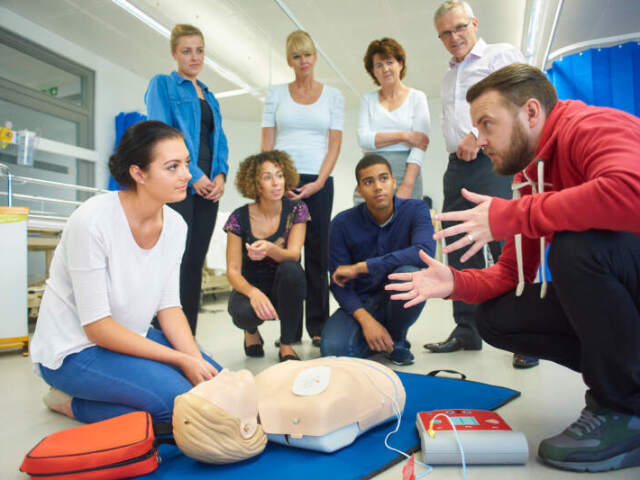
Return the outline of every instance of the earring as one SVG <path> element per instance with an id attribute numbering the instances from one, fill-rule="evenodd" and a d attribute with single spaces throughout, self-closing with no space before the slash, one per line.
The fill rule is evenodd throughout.
<path id="1" fill-rule="evenodd" d="M 140 182 L 141 184 L 145 184 L 144 180 L 141 180 Z"/>

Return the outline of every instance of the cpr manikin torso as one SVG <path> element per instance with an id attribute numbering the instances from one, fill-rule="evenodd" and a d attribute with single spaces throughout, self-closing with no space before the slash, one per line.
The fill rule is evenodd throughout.
<path id="1" fill-rule="evenodd" d="M 248 371 L 230 372 L 224 370 L 213 379 L 176 398 L 173 417 L 174 433 L 177 444 L 186 455 L 210 463 L 227 463 L 241 460 L 260 453 L 264 447 L 264 433 L 272 441 L 296 447 L 331 452 L 350 444 L 360 434 L 377 425 L 393 418 L 403 410 L 406 396 L 402 384 L 393 371 L 377 363 L 361 359 L 325 357 L 307 361 L 290 361 L 275 365 L 263 371 L 253 379 Z M 225 415 L 235 418 L 236 422 L 229 433 L 225 428 L 223 433 L 237 438 L 222 440 L 218 420 Z M 224 443 L 225 452 L 219 454 L 219 443 Z M 252 443 L 251 448 L 245 449 L 248 443 Z M 260 424 L 255 423 L 258 415 Z"/>
<path id="2" fill-rule="evenodd" d="M 352 443 L 357 436 L 373 427 L 394 417 L 396 411 L 401 414 L 405 403 L 405 391 L 399 379 L 392 370 L 372 361 L 349 358 L 328 357 L 302 362 L 287 362 L 270 367 L 255 377 L 258 394 L 258 410 L 261 424 L 269 439 L 278 443 L 304 448 L 326 451 L 333 451 Z"/>

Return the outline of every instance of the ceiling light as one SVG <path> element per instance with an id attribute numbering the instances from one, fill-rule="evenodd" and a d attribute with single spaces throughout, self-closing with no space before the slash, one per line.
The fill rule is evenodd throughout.
<path id="1" fill-rule="evenodd" d="M 204 63 L 214 70 L 214 71 L 227 80 L 239 87 L 240 89 L 217 93 L 216 97 L 221 98 L 228 97 L 250 93 L 257 97 L 259 92 L 242 79 L 236 74 L 228 70 L 210 58 L 205 55 Z M 170 38 L 171 31 L 165 27 L 154 19 L 126 0 L 111 0 L 117 5 L 142 22 L 166 38 Z"/>

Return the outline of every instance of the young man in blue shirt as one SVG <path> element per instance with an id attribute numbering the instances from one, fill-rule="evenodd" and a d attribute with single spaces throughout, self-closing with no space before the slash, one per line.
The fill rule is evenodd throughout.
<path id="1" fill-rule="evenodd" d="M 396 181 L 385 158 L 375 154 L 367 154 L 356 165 L 357 190 L 366 202 L 338 214 L 332 221 L 330 237 L 329 268 L 331 276 L 331 291 L 341 307 L 328 319 L 323 330 L 321 348 L 322 354 L 359 357 L 367 357 L 377 352 L 384 352 L 391 361 L 400 365 L 410 365 L 414 358 L 406 338 L 408 329 L 417 320 L 424 304 L 406 309 L 389 300 L 389 295 L 384 289 L 388 274 L 395 272 L 411 272 L 419 270 L 422 263 L 419 257 L 420 249 L 432 257 L 435 250 L 434 233 L 428 208 L 425 201 L 395 197 Z"/>

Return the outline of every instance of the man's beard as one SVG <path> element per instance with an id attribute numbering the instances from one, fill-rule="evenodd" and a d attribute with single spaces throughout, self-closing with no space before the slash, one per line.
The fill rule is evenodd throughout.
<path id="1" fill-rule="evenodd" d="M 493 162 L 493 171 L 498 174 L 508 176 L 516 174 L 528 166 L 535 156 L 535 150 L 530 147 L 528 141 L 525 130 L 520 123 L 517 118 L 514 118 L 514 127 L 509 148 L 505 153 L 500 155 L 502 161 L 500 164 Z"/>

